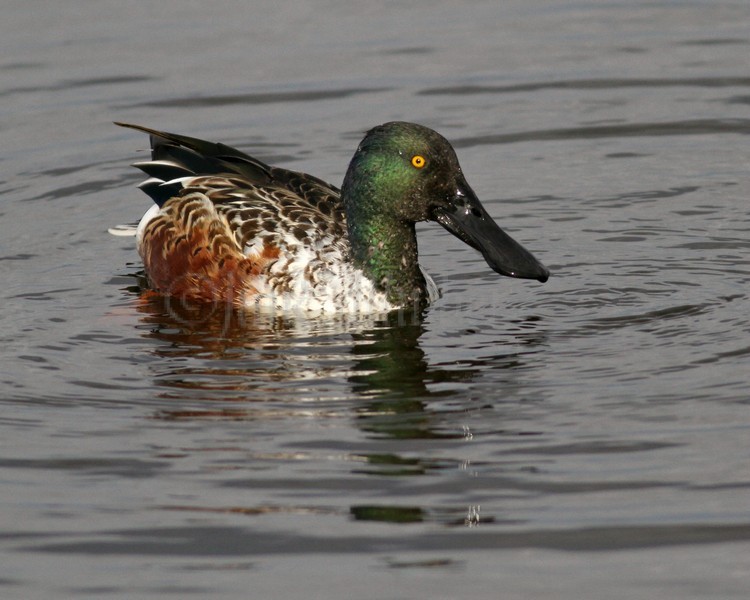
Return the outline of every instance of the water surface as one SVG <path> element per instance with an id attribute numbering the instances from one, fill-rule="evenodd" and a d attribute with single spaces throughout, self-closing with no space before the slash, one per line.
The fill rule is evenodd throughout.
<path id="1" fill-rule="evenodd" d="M 52 4 L 42 11 L 11 0 L 0 27 L 3 154 L 0 158 L 0 271 L 3 275 L 0 431 L 0 585 L 2 598 L 499 598 L 746 598 L 750 584 L 750 408 L 747 373 L 750 355 L 748 159 L 750 10 L 743 2 L 484 2 L 365 5 L 322 0 L 253 7 L 227 2 L 148 8 L 113 2 Z M 276 318 L 148 298 L 139 289 L 141 266 L 130 239 L 109 236 L 108 226 L 136 221 L 149 205 L 129 164 L 145 157 L 146 138 L 111 125 L 117 119 L 233 144 L 269 162 L 307 171 L 338 184 L 364 129 L 391 119 L 418 120 L 452 139 L 468 179 L 490 213 L 553 271 L 547 284 L 499 278 L 475 252 L 435 225 L 419 226 L 421 261 L 442 288 L 443 298 L 421 315 L 322 319 Z"/>

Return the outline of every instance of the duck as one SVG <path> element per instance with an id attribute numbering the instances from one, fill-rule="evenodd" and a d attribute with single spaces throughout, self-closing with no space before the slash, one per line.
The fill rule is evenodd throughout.
<path id="1" fill-rule="evenodd" d="M 150 135 L 151 159 L 132 164 L 148 177 L 139 187 L 154 201 L 135 229 L 136 244 L 151 289 L 158 294 L 195 302 L 226 303 L 235 307 L 282 312 L 381 313 L 412 306 L 425 307 L 441 296 L 433 279 L 419 266 L 416 222 L 435 221 L 460 240 L 481 253 L 489 267 L 502 276 L 547 281 L 550 271 L 520 244 L 501 229 L 484 208 L 464 177 L 455 151 L 446 138 L 428 127 L 398 120 L 371 128 L 360 142 L 350 162 L 340 189 L 312 175 L 269 165 L 231 146 L 123 122 L 114 123 Z"/>

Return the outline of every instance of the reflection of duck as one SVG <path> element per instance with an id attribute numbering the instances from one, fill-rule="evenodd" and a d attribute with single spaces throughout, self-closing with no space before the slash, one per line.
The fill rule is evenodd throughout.
<path id="1" fill-rule="evenodd" d="M 548 270 L 493 222 L 465 180 L 454 151 L 446 139 L 430 129 L 410 123 L 392 122 L 370 130 L 359 146 L 349 166 L 341 190 L 309 175 L 269 166 L 231 147 L 132 125 L 124 125 L 151 134 L 152 160 L 136 164 L 150 177 L 141 186 L 157 204 L 145 214 L 137 229 L 137 244 L 153 287 L 163 294 L 201 301 L 230 303 L 237 306 L 268 307 L 275 311 L 380 312 L 411 305 L 424 305 L 437 297 L 437 287 L 418 265 L 415 222 L 435 220 L 461 240 L 480 251 L 490 266 L 502 275 L 547 281 Z"/>
<path id="2" fill-rule="evenodd" d="M 429 383 L 467 382 L 475 377 L 479 369 L 451 369 L 430 367 L 418 340 L 425 330 L 419 318 L 412 323 L 403 323 L 401 314 L 392 312 L 380 326 L 353 335 L 357 343 L 351 348 L 357 362 L 349 379 L 355 392 L 367 402 L 359 410 L 359 428 L 380 435 L 401 438 L 430 438 L 447 436 L 434 430 L 434 423 L 428 413 L 427 404 L 430 398 L 442 395 L 431 391 L 428 387 Z"/>
<path id="3" fill-rule="evenodd" d="M 412 321 L 402 322 L 405 314 L 395 312 L 382 317 L 371 315 L 340 315 L 298 318 L 294 316 L 266 314 L 237 309 L 222 303 L 198 303 L 145 292 L 138 300 L 137 309 L 141 316 L 144 335 L 158 342 L 152 353 L 159 360 L 149 363 L 157 384 L 168 397 L 233 403 L 227 417 L 241 418 L 239 413 L 252 411 L 251 405 L 260 402 L 267 406 L 269 396 L 284 405 L 335 396 L 345 396 L 358 403 L 355 411 L 361 426 L 389 429 L 413 429 L 416 421 L 423 419 L 426 404 L 434 394 L 426 387 L 433 382 L 467 381 L 480 369 L 436 369 L 429 366 L 418 341 L 423 329 L 420 313 Z M 171 418 L 196 416 L 195 412 L 181 409 L 167 411 Z M 217 417 L 211 407 L 210 416 Z"/>
<path id="4" fill-rule="evenodd" d="M 320 410 L 320 415 L 340 415 L 341 409 L 355 417 L 357 428 L 378 436 L 409 439 L 465 437 L 443 402 L 457 395 L 464 398 L 467 390 L 486 370 L 503 370 L 502 380 L 508 388 L 518 386 L 517 375 L 526 363 L 524 356 L 546 340 L 533 321 L 510 324 L 510 331 L 494 344 L 507 342 L 507 352 L 494 345 L 496 352 L 484 358 L 437 364 L 430 363 L 420 342 L 425 330 L 421 312 L 405 320 L 405 312 L 394 312 L 384 316 L 343 314 L 311 318 L 258 313 L 234 308 L 222 303 L 197 303 L 146 292 L 136 301 L 144 335 L 157 343 L 148 364 L 163 398 L 209 402 L 201 409 L 178 407 L 160 412 L 164 418 L 221 418 L 238 419 L 289 416 L 296 410 L 307 416 Z M 483 397 L 481 403 L 469 403 L 477 409 L 489 401 Z M 532 347 L 519 353 L 519 343 Z M 231 402 L 229 406 L 217 408 L 221 402 Z M 462 404 L 458 411 L 463 415 L 467 407 Z"/>
<path id="5" fill-rule="evenodd" d="M 264 419 L 294 416 L 305 418 L 315 415 L 335 417 L 341 408 L 340 399 L 351 395 L 347 379 L 351 366 L 348 356 L 352 342 L 351 332 L 374 327 L 378 321 L 375 315 L 337 315 L 299 318 L 288 315 L 266 314 L 239 309 L 223 303 L 201 303 L 142 291 L 139 286 L 131 290 L 140 294 L 136 301 L 136 309 L 140 315 L 142 335 L 154 343 L 147 366 L 160 397 L 179 401 L 174 407 L 159 411 L 159 418 L 178 419 Z M 197 407 L 184 402 L 199 401 Z"/>

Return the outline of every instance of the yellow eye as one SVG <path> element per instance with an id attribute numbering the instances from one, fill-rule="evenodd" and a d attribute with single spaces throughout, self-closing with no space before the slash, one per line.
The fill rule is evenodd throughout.
<path id="1" fill-rule="evenodd" d="M 412 166 L 418 169 L 422 169 L 426 164 L 426 160 L 423 156 L 419 155 L 416 155 L 412 157 L 411 162 Z"/>

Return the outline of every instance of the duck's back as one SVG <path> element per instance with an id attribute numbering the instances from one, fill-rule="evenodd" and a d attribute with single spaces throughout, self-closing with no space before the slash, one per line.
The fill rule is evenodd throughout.
<path id="1" fill-rule="evenodd" d="M 391 306 L 362 273 L 351 264 L 345 216 L 337 188 L 313 176 L 268 165 L 231 147 L 130 125 L 151 135 L 152 160 L 134 164 L 150 177 L 139 186 L 157 203 L 144 217 L 138 227 L 138 248 L 153 286 L 162 293 L 189 299 L 266 307 L 285 311 L 296 310 L 333 312 L 366 310 L 388 310 Z"/>

